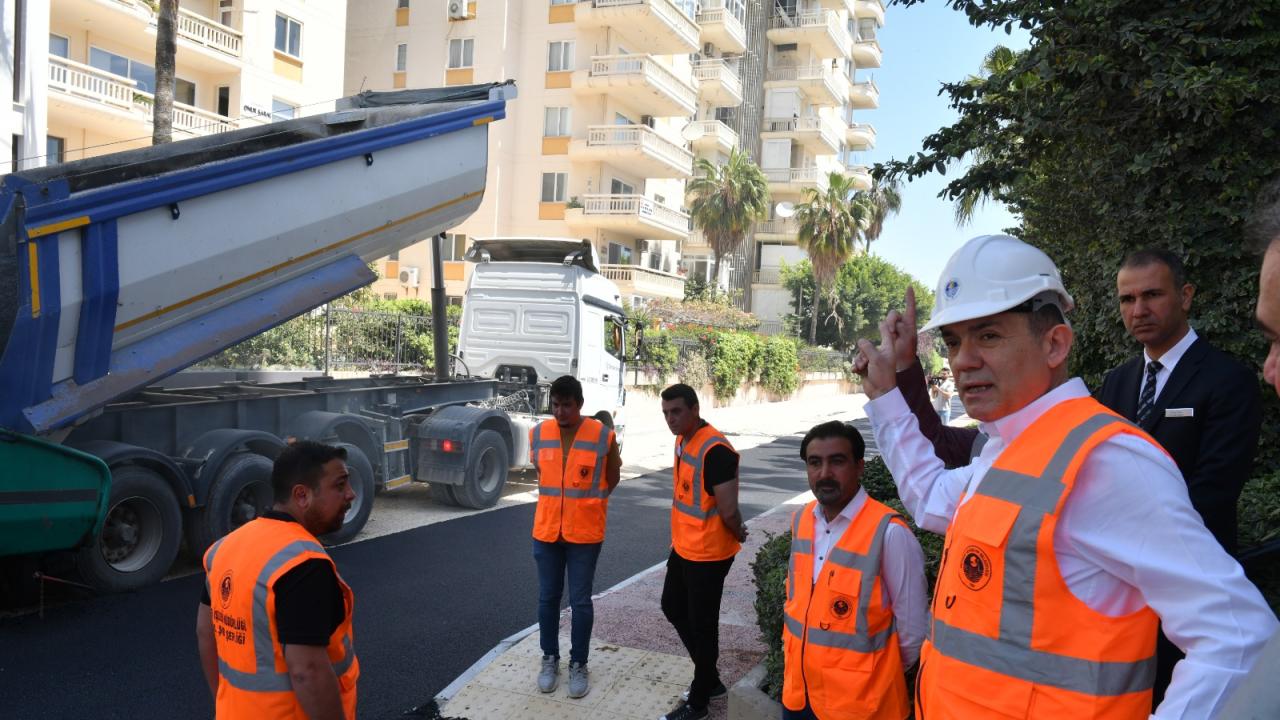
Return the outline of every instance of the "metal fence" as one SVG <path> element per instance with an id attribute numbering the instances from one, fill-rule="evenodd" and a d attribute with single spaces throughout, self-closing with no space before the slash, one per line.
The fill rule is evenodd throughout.
<path id="1" fill-rule="evenodd" d="M 430 371 L 434 367 L 431 317 L 326 306 L 286 322 L 268 331 L 229 348 L 197 365 L 200 369 L 264 369 L 317 370 L 322 372 L 349 371 L 377 373 Z"/>

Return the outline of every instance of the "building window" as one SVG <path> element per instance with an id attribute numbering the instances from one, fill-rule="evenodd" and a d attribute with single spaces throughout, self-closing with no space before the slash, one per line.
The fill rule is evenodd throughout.
<path id="1" fill-rule="evenodd" d="M 405 72 L 407 64 L 407 55 L 408 45 L 403 43 L 397 45 L 396 55 L 395 70 L 397 72 Z"/>
<path id="2" fill-rule="evenodd" d="M 220 86 L 217 90 L 217 113 L 224 117 L 229 117 L 230 113 L 230 86 Z"/>
<path id="3" fill-rule="evenodd" d="M 231 27 L 232 21 L 233 0 L 219 0 L 220 19 L 220 23 L 227 27 Z"/>
<path id="4" fill-rule="evenodd" d="M 191 106 L 195 106 L 196 87 L 193 83 L 180 79 L 175 79 L 174 101 L 178 102 Z"/>
<path id="5" fill-rule="evenodd" d="M 298 106 L 277 98 L 272 98 L 272 111 L 271 115 L 272 121 L 287 120 L 296 118 Z"/>
<path id="6" fill-rule="evenodd" d="M 60 164 L 64 162 L 65 148 L 65 139 L 48 134 L 46 142 L 46 165 Z"/>
<path id="7" fill-rule="evenodd" d="M 277 14 L 275 20 L 275 50 L 300 59 L 300 41 L 302 30 L 302 23 L 281 14 Z"/>
<path id="8" fill-rule="evenodd" d="M 635 194 L 635 190 L 634 186 L 619 179 L 613 178 L 611 181 L 611 194 L 631 195 Z"/>
<path id="9" fill-rule="evenodd" d="M 463 261 L 467 243 L 467 236 L 464 234 L 446 233 L 442 248 L 441 256 L 442 261 Z"/>
<path id="10" fill-rule="evenodd" d="M 57 56 L 65 59 L 69 58 L 69 38 L 53 34 L 49 35 L 49 51 L 51 55 Z"/>
<path id="11" fill-rule="evenodd" d="M 544 133 L 544 137 L 562 137 L 571 135 L 570 119 L 571 111 L 570 107 L 547 107 L 545 110 Z"/>
<path id="12" fill-rule="evenodd" d="M 857 40 L 868 41 L 875 40 L 878 27 L 874 18 L 866 18 L 858 20 Z"/>
<path id="13" fill-rule="evenodd" d="M 397 9 L 409 9 L 409 0 L 397 0 Z"/>
<path id="14" fill-rule="evenodd" d="M 455 38 L 450 40 L 449 47 L 448 69 L 468 68 L 473 67 L 474 38 Z"/>
<path id="15" fill-rule="evenodd" d="M 132 79 L 136 82 L 136 89 L 141 92 L 155 93 L 155 72 L 152 66 L 91 46 L 89 54 L 89 62 L 91 66 L 109 73 Z M 195 105 L 195 86 L 192 82 L 175 77 L 174 101 L 190 105 Z"/>
<path id="16" fill-rule="evenodd" d="M 22 136 L 14 134 L 11 137 L 11 159 L 10 172 L 16 172 L 20 170 L 20 157 Z"/>
<path id="17" fill-rule="evenodd" d="M 572 70 L 574 63 L 574 41 L 554 41 L 549 44 L 548 61 L 547 72 L 555 72 Z"/>
<path id="18" fill-rule="evenodd" d="M 607 264 L 616 265 L 630 265 L 632 260 L 632 248 L 615 243 L 609 243 L 607 254 Z"/>
<path id="19" fill-rule="evenodd" d="M 542 173 L 542 183 L 541 202 L 565 202 L 565 189 L 567 182 L 567 173 Z"/>

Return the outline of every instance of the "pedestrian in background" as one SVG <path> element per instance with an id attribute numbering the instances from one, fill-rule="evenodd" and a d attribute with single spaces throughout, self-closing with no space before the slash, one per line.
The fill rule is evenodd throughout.
<path id="1" fill-rule="evenodd" d="M 783 637 L 785 661 L 782 720 L 904 720 L 910 713 L 904 670 L 915 665 L 929 624 L 923 550 L 903 519 L 890 508 L 868 496 L 860 484 L 864 466 L 865 443 L 860 433 L 849 424 L 834 420 L 812 427 L 801 441 L 800 456 L 805 462 L 809 486 L 816 499 L 793 514 L 791 556 L 787 579 Z"/>
<path id="2" fill-rule="evenodd" d="M 930 395 L 933 407 L 941 421 L 945 425 L 950 423 L 952 414 L 952 399 L 955 394 L 955 387 L 945 367 L 941 372 L 930 381 Z"/>
<path id="3" fill-rule="evenodd" d="M 552 416 L 530 431 L 530 460 L 538 472 L 539 490 L 533 528 L 533 553 L 539 576 L 538 616 L 542 661 L 537 683 L 541 693 L 553 692 L 559 683 L 559 611 L 567 574 L 571 612 L 571 637 L 568 696 L 577 699 L 590 692 L 587 666 L 594 613 L 591 597 L 595 568 L 605 535 L 608 497 L 620 480 L 621 456 L 613 430 L 594 418 L 585 418 L 580 414 L 584 401 L 582 386 L 576 378 L 566 375 L 553 380 L 549 391 Z"/>
<path id="4" fill-rule="evenodd" d="M 660 720 L 698 720 L 708 716 L 710 699 L 728 694 L 717 670 L 719 616 L 724 580 L 747 533 L 738 505 L 738 456 L 725 436 L 701 418 L 697 394 L 689 385 L 675 384 L 661 391 L 663 417 L 675 438 L 671 524 L 672 544 L 661 601 L 662 610 L 677 632 L 695 666 L 694 677 L 683 702 Z"/>
<path id="5" fill-rule="evenodd" d="M 355 496 L 347 480 L 346 449 L 300 440 L 286 447 L 275 460 L 271 478 L 274 500 L 273 508 L 214 543 L 204 554 L 205 587 L 196 622 L 198 648 L 205 677 L 215 697 L 215 714 L 220 720 L 263 719 L 355 720 L 359 665 L 353 647 L 352 619 L 354 596 L 316 537 L 339 530 Z"/>

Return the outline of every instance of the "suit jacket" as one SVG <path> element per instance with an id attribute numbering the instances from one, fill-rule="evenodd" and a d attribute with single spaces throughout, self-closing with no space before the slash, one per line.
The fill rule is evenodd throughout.
<path id="1" fill-rule="evenodd" d="M 1237 502 L 1243 486 L 1250 476 L 1259 438 L 1261 419 L 1261 401 L 1256 373 L 1231 356 L 1198 337 L 1179 360 L 1142 428 L 1154 437 L 1174 459 L 1188 485 L 1191 502 L 1211 532 L 1230 554 L 1237 551 Z M 1108 372 L 1096 396 L 1099 401 L 1128 419 L 1135 420 L 1146 359 L 1141 354 Z"/>

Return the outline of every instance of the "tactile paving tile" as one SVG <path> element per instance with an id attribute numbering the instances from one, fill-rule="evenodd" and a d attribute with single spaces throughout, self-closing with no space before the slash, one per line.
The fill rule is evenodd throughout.
<path id="1" fill-rule="evenodd" d="M 588 663 L 591 692 L 582 698 L 572 699 L 567 696 L 568 678 L 567 658 L 562 656 L 560 666 L 560 682 L 554 693 L 542 694 L 535 685 L 541 666 L 541 654 L 507 653 L 495 660 L 472 680 L 469 686 L 481 686 L 518 694 L 549 698 L 577 706 L 591 707 L 599 704 L 611 686 L 630 673 L 646 654 L 644 651 L 593 641 Z"/>
<path id="2" fill-rule="evenodd" d="M 631 676 L 622 679 L 613 685 L 609 692 L 595 709 L 599 718 L 635 718 L 639 720 L 652 720 L 661 716 L 674 708 L 680 700 L 680 696 L 686 686 Z"/>
<path id="3" fill-rule="evenodd" d="M 543 697 L 535 697 L 478 686 L 468 686 L 447 703 L 440 713 L 444 716 L 462 718 L 469 720 L 592 720 L 603 717 L 591 708 L 576 707 Z"/>
<path id="4" fill-rule="evenodd" d="M 656 681 L 676 684 L 686 688 L 692 680 L 694 667 L 690 658 L 654 652 L 648 652 L 635 667 L 630 674 L 635 677 Z"/>

